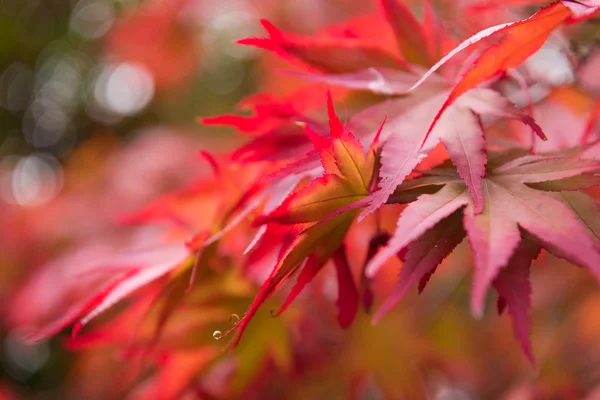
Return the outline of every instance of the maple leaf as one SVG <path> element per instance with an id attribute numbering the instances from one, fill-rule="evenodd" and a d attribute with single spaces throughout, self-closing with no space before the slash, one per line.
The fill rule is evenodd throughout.
<path id="1" fill-rule="evenodd" d="M 495 34 L 505 34 L 504 38 L 496 45 L 490 47 L 481 54 L 453 88 L 433 118 L 422 143 L 424 147 L 426 140 L 444 113 L 461 95 L 493 77 L 518 66 L 542 47 L 551 33 L 563 23 L 577 15 L 570 3 L 554 2 L 529 18 L 523 20 L 497 25 L 483 30 L 463 41 L 428 70 L 422 76 L 418 81 L 411 86 L 403 89 L 406 83 L 399 79 L 400 87 L 397 83 L 389 84 L 382 73 L 377 72 L 376 65 L 372 65 L 370 69 L 358 73 L 375 75 L 376 80 L 371 80 L 361 84 L 352 81 L 365 81 L 365 76 L 328 76 L 320 80 L 356 88 L 367 88 L 376 92 L 385 92 L 406 94 L 412 92 L 423 84 L 439 69 L 459 53 L 476 43 Z M 408 19 L 405 7 L 391 0 L 384 0 L 382 4 L 388 20 L 393 21 L 397 18 L 404 18 L 405 22 L 403 30 L 409 25 L 414 33 L 413 43 L 420 41 L 425 37 L 419 24 L 413 19 Z M 585 8 L 585 14 L 592 10 L 597 11 L 594 4 L 576 4 Z M 398 33 L 397 38 L 402 47 L 403 37 Z M 395 24 L 391 24 L 395 30 L 399 29 Z"/>
<path id="2" fill-rule="evenodd" d="M 479 119 L 480 114 L 520 119 L 531 127 L 534 132 L 544 140 L 544 134 L 531 117 L 517 110 L 498 94 L 486 89 L 475 89 L 478 85 L 495 76 L 518 66 L 541 47 L 552 32 L 576 13 L 567 3 L 554 2 L 529 18 L 484 29 L 461 43 L 432 67 L 414 84 L 408 87 L 414 63 L 427 66 L 434 46 L 431 31 L 435 23 L 430 4 L 426 4 L 427 18 L 423 25 L 419 23 L 404 4 L 395 0 L 381 0 L 383 15 L 395 34 L 396 41 L 407 62 L 402 71 L 379 62 L 363 63 L 351 63 L 343 68 L 325 68 L 311 57 L 321 56 L 320 62 L 330 62 L 329 58 L 322 54 L 319 40 L 301 39 L 292 35 L 288 37 L 268 23 L 264 24 L 272 37 L 268 39 L 244 39 L 242 43 L 257 45 L 287 57 L 291 54 L 329 73 L 318 75 L 294 72 L 298 76 L 315 81 L 324 82 L 353 89 L 364 89 L 383 94 L 404 94 L 412 92 L 426 81 L 440 68 L 460 52 L 480 41 L 493 35 L 505 35 L 499 43 L 485 50 L 449 92 L 438 98 L 435 93 L 422 100 L 423 106 L 397 115 L 385 130 L 398 130 L 383 148 L 379 189 L 369 196 L 369 204 L 360 215 L 359 221 L 384 204 L 387 198 L 421 160 L 441 141 L 467 184 L 474 200 L 476 214 L 483 210 L 482 179 L 485 169 L 485 142 Z M 368 114 L 379 112 L 378 108 L 387 108 L 393 112 L 394 108 L 383 105 L 376 105 L 352 119 L 359 122 L 363 118 L 369 119 Z M 588 8 L 595 8 L 594 1 L 578 5 Z M 400 115 L 414 115 L 417 111 L 420 118 L 400 117 Z M 453 107 L 460 97 L 465 97 L 461 103 Z M 334 37 L 342 43 L 346 38 Z M 405 101 L 400 100 L 397 105 L 406 105 Z M 443 129 L 436 129 L 437 124 L 443 125 Z M 383 139 L 390 135 L 386 132 Z M 362 201 L 357 206 L 366 204 Z"/>
<path id="3" fill-rule="evenodd" d="M 248 97 L 238 104 L 240 111 L 251 110 L 251 115 L 224 114 L 220 116 L 201 118 L 200 122 L 205 125 L 213 126 L 217 125 L 232 127 L 241 132 L 253 136 L 252 140 L 232 152 L 230 157 L 233 162 L 241 164 L 247 164 L 267 161 L 274 163 L 282 161 L 294 161 L 304 157 L 312 148 L 311 143 L 302 126 L 306 124 L 323 136 L 327 134 L 326 125 L 307 116 L 312 112 L 324 104 L 323 89 L 314 85 L 308 85 L 283 98 L 277 99 L 270 95 L 260 94 Z"/>
<path id="4" fill-rule="evenodd" d="M 419 87 L 425 82 L 436 72 L 458 54 L 475 44 L 495 34 L 506 33 L 507 37 L 498 44 L 487 49 L 473 64 L 460 80 L 455 87 L 461 94 L 510 67 L 515 67 L 541 47 L 550 33 L 572 14 L 561 2 L 556 2 L 537 13 L 528 19 L 496 25 L 482 30 L 466 39 L 453 49 L 425 72 L 418 81 L 405 90 L 405 94 L 413 91 Z M 447 107 L 460 95 L 454 92 L 448 97 Z M 533 38 L 525 37 L 520 37 L 514 33 L 528 33 L 527 30 L 532 30 Z M 524 44 L 536 50 L 523 52 L 519 46 Z M 491 59 L 490 52 L 500 57 L 495 62 Z M 550 21 L 542 21 L 549 15 L 553 17 Z M 485 62 L 479 65 L 477 61 L 483 58 Z M 542 24 L 538 27 L 540 19 Z M 439 114 L 443 114 L 443 108 Z"/>
<path id="5" fill-rule="evenodd" d="M 372 259 L 367 267 L 367 275 L 372 277 L 388 258 L 402 252 L 404 263 L 396 288 L 375 316 L 376 321 L 404 296 L 410 287 L 430 275 L 440 263 L 466 235 L 474 255 L 475 268 L 471 301 L 472 310 L 476 316 L 481 316 L 487 290 L 492 283 L 507 304 L 514 320 L 516 335 L 528 357 L 532 360 L 523 313 L 529 308 L 529 300 L 523 298 L 528 292 L 524 270 L 538 253 L 530 247 L 519 248 L 524 232 L 538 245 L 552 253 L 573 263 L 589 269 L 600 280 L 600 255 L 596 233 L 590 229 L 585 221 L 592 219 L 596 209 L 588 204 L 594 201 L 578 190 L 590 186 L 589 179 L 578 180 L 583 176 L 590 176 L 600 171 L 600 161 L 568 158 L 557 156 L 520 156 L 517 152 L 491 156 L 483 182 L 485 207 L 482 213 L 476 214 L 473 200 L 468 194 L 468 188 L 454 168 L 436 168 L 428 171 L 427 175 L 405 182 L 397 188 L 390 202 L 410 201 L 416 193 L 423 193 L 405 208 L 398 221 L 396 231 L 383 250 Z M 562 197 L 571 198 L 570 193 L 577 193 L 578 210 Z"/>
<path id="6" fill-rule="evenodd" d="M 507 266 L 501 270 L 492 284 L 498 293 L 498 301 L 507 307 L 513 321 L 515 336 L 520 343 L 526 356 L 532 364 L 535 364 L 529 339 L 530 334 L 529 321 L 529 315 L 531 307 L 531 286 L 529 281 L 530 265 L 533 259 L 537 258 L 541 250 L 539 244 L 529 238 L 524 234 L 524 238 L 516 249 Z M 499 308 L 499 312 L 502 313 L 502 308 Z"/>
<path id="7" fill-rule="evenodd" d="M 279 233 L 281 248 L 276 264 L 262 286 L 259 293 L 246 314 L 225 336 L 235 331 L 235 336 L 230 343 L 236 346 L 248 324 L 259 308 L 288 277 L 297 274 L 297 281 L 277 314 L 283 312 L 308 283 L 312 281 L 329 259 L 333 258 L 338 276 L 339 292 L 338 306 L 339 310 L 338 320 L 343 327 L 349 326 L 356 313 L 359 301 L 358 291 L 353 280 L 342 244 L 345 237 L 358 211 L 352 210 L 330 217 L 333 213 L 358 200 L 366 197 L 372 185 L 376 163 L 376 149 L 379 135 L 376 135 L 369 149 L 365 151 L 361 144 L 342 124 L 335 113 L 331 96 L 328 93 L 328 108 L 330 139 L 315 134 L 307 125 L 306 132 L 313 143 L 320 158 L 324 174 L 312 180 L 293 192 L 275 209 L 256 218 L 255 225 L 267 225 L 267 231 L 284 229 Z M 257 249 L 263 254 L 264 250 L 260 244 Z"/>
<path id="8" fill-rule="evenodd" d="M 496 75 L 507 71 L 518 66 L 543 46 L 549 35 L 571 15 L 571 11 L 561 2 L 556 2 L 542 9 L 538 13 L 527 19 L 513 23 L 492 33 L 502 32 L 508 34 L 501 42 L 494 46 L 489 47 L 473 64 L 461 78 L 452 90 L 433 121 L 431 130 L 446 109 L 464 93 Z"/>
<path id="9" fill-rule="evenodd" d="M 529 18 L 523 20 L 502 24 L 487 28 L 468 38 L 451 51 L 433 66 L 413 85 L 403 93 L 409 93 L 418 87 L 436 71 L 457 54 L 476 43 L 495 34 L 506 34 L 499 43 L 488 48 L 476 59 L 455 85 L 429 127 L 427 137 L 448 107 L 469 90 L 494 77 L 520 65 L 543 46 L 550 34 L 565 22 L 577 22 L 590 17 L 600 11 L 597 1 L 572 2 L 568 1 L 556 1 L 540 10 Z"/>
<path id="10" fill-rule="evenodd" d="M 301 117 L 303 110 L 302 105 L 298 105 L 298 97 L 303 98 L 298 93 L 294 93 L 294 97 L 290 98 L 276 99 L 270 94 L 256 94 L 245 99 L 236 106 L 243 111 L 249 110 L 253 114 L 244 116 L 232 114 L 228 114 L 212 117 L 199 118 L 201 123 L 207 125 L 222 125 L 235 127 L 239 132 L 256 135 L 263 135 L 292 118 Z"/>
<path id="11" fill-rule="evenodd" d="M 287 278 L 299 270 L 299 276 L 294 287 L 278 313 L 282 312 L 300 292 L 308 282 L 312 280 L 341 244 L 355 216 L 352 212 L 332 219 L 326 223 L 313 228 L 303 229 L 297 225 L 292 225 L 289 229 L 289 234 L 284 236 L 285 241 L 277 261 L 271 273 L 261 287 L 259 293 L 243 318 L 230 330 L 223 335 L 224 337 L 235 331 L 235 336 L 230 343 L 234 347 L 238 344 L 248 324 L 260 307 L 274 292 L 283 282 Z"/>
<path id="12" fill-rule="evenodd" d="M 381 46 L 370 41 L 366 41 L 355 37 L 342 37 L 324 33 L 316 36 L 305 37 L 281 31 L 267 20 L 261 20 L 262 25 L 269 34 L 269 38 L 249 38 L 238 40 L 239 44 L 254 46 L 272 51 L 286 59 L 299 60 L 304 64 L 324 72 L 351 72 L 374 66 L 400 69 L 404 68 L 404 60 L 398 55 L 391 53 Z"/>
<path id="13" fill-rule="evenodd" d="M 384 204 L 393 191 L 424 158 L 441 142 L 457 168 L 461 178 L 465 181 L 474 200 L 475 213 L 483 211 L 483 193 L 482 180 L 486 166 L 485 140 L 480 115 L 518 119 L 530 126 L 540 138 L 545 139 L 544 133 L 531 117 L 520 111 L 510 102 L 492 89 L 476 88 L 458 99 L 457 86 L 450 90 L 440 90 L 441 79 L 429 83 L 421 92 L 407 98 L 393 99 L 371 106 L 354 116 L 350 122 L 353 131 L 363 138 L 373 137 L 375 130 L 371 121 L 378 121 L 385 115 L 391 116 L 381 137 L 385 142 L 381 156 L 380 178 L 378 188 L 366 198 L 355 204 L 359 207 L 368 204 L 359 216 L 360 221 Z M 415 71 L 397 71 L 375 66 L 349 73 L 334 73 L 315 75 L 304 73 L 294 73 L 294 75 L 310 80 L 356 89 L 367 90 L 381 94 L 406 94 L 421 86 L 433 73 L 456 54 L 477 41 L 497 32 L 507 32 L 508 36 L 503 48 L 520 47 L 516 41 L 525 30 L 537 25 L 539 20 L 548 21 L 542 12 L 527 20 L 494 27 L 467 40 L 425 73 L 417 83 L 408 87 L 411 76 L 415 76 Z M 423 28 L 402 3 L 392 0 L 383 0 L 382 7 L 387 19 L 397 33 L 396 37 L 399 45 L 408 49 L 410 53 L 428 41 Z M 569 10 L 559 4 L 556 8 L 565 9 L 561 16 L 569 15 Z M 408 28 L 415 30 L 414 37 L 405 35 Z M 406 23 L 404 27 L 399 23 L 400 19 Z M 423 52 L 419 60 L 425 60 Z M 554 15 L 549 9 L 546 13 Z"/>
<path id="14" fill-rule="evenodd" d="M 114 250 L 105 245 L 93 245 L 85 247 L 74 253 L 45 266 L 42 271 L 23 287 L 13 300 L 15 306 L 20 310 L 27 305 L 31 310 L 32 315 L 15 315 L 12 319 L 18 324 L 26 326 L 30 331 L 27 340 L 33 342 L 45 340 L 58 333 L 71 324 L 76 323 L 74 333 L 104 311 L 142 287 L 169 273 L 188 261 L 190 253 L 183 244 L 160 243 L 153 248 L 138 248 L 124 249 L 113 255 Z M 57 278 L 61 284 L 56 288 L 47 288 L 48 282 L 57 285 Z M 32 299 L 37 299 L 41 304 L 32 303 Z M 63 307 L 68 300 L 68 307 Z M 71 277 L 65 281 L 64 276 Z"/>
<path id="15" fill-rule="evenodd" d="M 444 145 L 452 161 L 456 165 L 461 178 L 465 181 L 474 201 L 474 210 L 477 214 L 484 209 L 482 180 L 485 173 L 486 158 L 484 132 L 479 115 L 484 114 L 518 119 L 529 125 L 543 138 L 543 133 L 532 118 L 516 109 L 510 102 L 493 90 L 481 88 L 471 91 L 450 107 L 431 133 L 427 137 L 427 129 L 447 95 L 447 91 L 431 95 L 394 100 L 389 100 L 373 106 L 356 115 L 350 123 L 356 124 L 358 130 L 366 130 L 360 126 L 368 127 L 372 118 L 376 119 L 382 114 L 390 114 L 395 110 L 395 115 L 388 119 L 381 137 L 385 142 L 381 155 L 380 179 L 378 189 L 369 196 L 369 204 L 362 213 L 359 219 L 363 218 L 384 204 L 395 189 L 409 174 L 433 149 L 440 142 Z"/>

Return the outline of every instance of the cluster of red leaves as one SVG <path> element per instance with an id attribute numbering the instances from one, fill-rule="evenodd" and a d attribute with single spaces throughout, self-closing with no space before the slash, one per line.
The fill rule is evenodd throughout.
<path id="1" fill-rule="evenodd" d="M 245 274 L 263 280 L 259 293 L 233 328 L 215 338 L 233 335 L 229 345 L 235 347 L 263 304 L 287 282 L 294 282 L 277 314 L 282 313 L 330 261 L 336 266 L 338 321 L 342 327 L 350 326 L 361 306 L 369 313 L 377 295 L 371 285 L 375 273 L 393 256 L 404 262 L 396 287 L 374 316 L 376 321 L 416 284 L 422 291 L 439 264 L 467 237 L 475 262 L 471 305 L 474 315 L 481 316 L 490 285 L 498 292 L 498 312 L 506 308 L 513 319 L 515 334 L 528 358 L 534 363 L 529 339 L 530 265 L 543 249 L 600 275 L 600 227 L 595 220 L 600 204 L 583 190 L 598 185 L 600 162 L 579 157 L 589 146 L 552 153 L 536 153 L 532 147 L 501 146 L 486 142 L 486 129 L 497 120 L 514 119 L 525 123 L 538 138 L 547 138 L 532 116 L 511 102 L 497 84 L 514 74 L 563 24 L 584 21 L 600 10 L 599 1 L 556 1 L 529 18 L 488 28 L 458 44 L 428 0 L 424 2 L 422 23 L 400 0 L 380 0 L 381 14 L 370 19 L 374 29 L 396 38 L 394 44 L 359 35 L 351 22 L 309 37 L 288 33 L 263 20 L 268 37 L 242 39 L 240 43 L 271 51 L 301 68 L 287 73 L 306 80 L 338 87 L 333 96 L 311 84 L 279 101 L 268 95 L 254 95 L 240 105 L 255 112 L 251 116 L 227 115 L 203 119 L 204 124 L 233 126 L 250 137 L 250 141 L 226 157 L 233 167 L 224 168 L 207 154 L 217 180 L 202 180 L 155 202 L 125 221 L 138 224 L 166 223 L 172 228 L 153 246 L 118 251 L 116 255 L 103 249 L 86 249 L 85 255 L 96 259 L 84 279 L 87 294 L 57 317 L 41 321 L 30 340 L 42 340 L 75 322 L 78 330 L 108 308 L 135 292 L 142 292 L 140 311 L 164 302 L 153 325 L 139 341 L 142 354 L 156 344 L 165 325 L 181 304 L 186 304 L 185 292 L 198 296 L 203 306 L 213 302 L 202 298 L 203 288 L 197 277 L 228 269 L 222 265 L 241 265 Z M 367 258 L 357 281 L 353 275 L 347 234 L 366 217 L 371 237 Z M 394 233 L 383 232 L 379 219 L 382 208 L 405 203 Z M 334 97 L 352 111 L 352 117 L 343 124 L 334 110 Z M 127 334 L 111 328 L 97 337 L 123 343 Z M 199 367 L 214 355 L 201 343 L 198 358 L 189 362 Z M 73 339 L 72 346 L 95 342 L 93 334 Z M 191 337 L 192 327 L 183 326 L 178 337 Z M 82 259 L 75 257 L 62 265 L 79 265 Z M 481 47 L 492 38 L 499 38 L 496 44 Z M 255 230 L 253 239 L 244 241 L 250 229 Z M 441 150 L 430 160 L 425 160 L 436 148 Z M 164 368 L 165 380 L 174 371 Z"/>
<path id="2" fill-rule="evenodd" d="M 282 32 L 266 20 L 262 22 L 270 37 L 243 39 L 241 43 L 260 47 L 316 72 L 292 72 L 303 79 L 395 97 L 376 100 L 352 117 L 345 128 L 340 125 L 329 101 L 330 136 L 335 143 L 347 129 L 353 130 L 363 142 L 382 135 L 378 177 L 361 180 L 356 168 L 362 164 L 351 157 L 356 182 L 362 186 L 358 192 L 349 191 L 343 181 L 352 181 L 341 156 L 325 138 L 323 125 L 294 107 L 295 95 L 282 104 L 260 104 L 254 117 L 222 117 L 206 119 L 205 123 L 231 125 L 261 135 L 243 148 L 245 152 L 251 149 L 253 157 L 241 162 L 271 162 L 274 145 L 292 161 L 276 174 L 274 180 L 299 174 L 314 178 L 290 194 L 279 207 L 254 220 L 256 225 L 267 225 L 267 230 L 283 229 L 279 259 L 246 316 L 236 326 L 236 345 L 249 320 L 278 285 L 298 268 L 297 281 L 282 309 L 290 302 L 330 257 L 338 265 L 335 248 L 341 249 L 346 231 L 360 210 L 359 222 L 385 204 L 411 202 L 399 218 L 396 232 L 368 264 L 364 274 L 368 280 L 389 257 L 397 255 L 405 262 L 396 288 L 375 319 L 396 303 L 412 285 L 420 281 L 421 291 L 438 264 L 468 235 L 476 263 L 472 302 L 473 314 L 481 316 L 487 288 L 493 284 L 499 295 L 499 311 L 507 305 L 515 324 L 515 333 L 531 362 L 528 321 L 530 291 L 527 268 L 542 247 L 596 273 L 599 257 L 596 232 L 586 223 L 596 203 L 578 190 L 596 185 L 600 163 L 570 155 L 529 155 L 531 149 L 488 153 L 482 116 L 522 120 L 542 139 L 548 139 L 530 115 L 516 108 L 500 91 L 482 84 L 511 72 L 542 47 L 550 35 L 564 23 L 579 22 L 599 11 L 595 2 L 554 2 L 528 19 L 487 28 L 459 44 L 436 64 L 432 64 L 439 54 L 438 43 L 452 43 L 429 3 L 425 2 L 423 24 L 418 21 L 403 3 L 393 0 L 383 0 L 380 7 L 396 38 L 396 50 L 363 39 L 350 31 L 332 30 L 313 37 L 304 37 Z M 482 50 L 457 80 L 452 73 L 454 56 L 492 35 L 502 36 L 498 43 Z M 455 166 L 419 171 L 419 177 L 404 181 L 440 142 Z M 300 127 L 305 125 L 323 165 L 313 167 L 314 154 L 299 145 Z M 340 294 L 357 293 L 353 283 L 338 275 Z M 346 150 L 355 146 L 354 135 L 341 142 Z M 439 69 L 448 70 L 449 80 L 435 74 Z M 327 236 L 327 250 L 322 249 L 324 232 Z M 297 243 L 313 242 L 299 249 Z M 262 132 L 259 123 L 270 127 Z M 336 167 L 342 174 L 332 174 Z"/>

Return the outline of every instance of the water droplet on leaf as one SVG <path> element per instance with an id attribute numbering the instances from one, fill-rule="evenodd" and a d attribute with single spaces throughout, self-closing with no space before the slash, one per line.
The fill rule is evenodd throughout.
<path id="1" fill-rule="evenodd" d="M 222 336 L 222 335 L 221 331 L 217 330 L 213 332 L 213 338 L 216 340 L 220 340 Z"/>

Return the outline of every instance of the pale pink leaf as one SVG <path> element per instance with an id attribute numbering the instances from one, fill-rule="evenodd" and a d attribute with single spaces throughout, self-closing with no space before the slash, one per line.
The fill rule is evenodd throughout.
<path id="1" fill-rule="evenodd" d="M 571 208 L 584 226 L 600 247 L 600 218 L 597 217 L 600 215 L 600 202 L 587 194 L 583 192 L 575 191 L 564 191 L 556 195 L 558 198 L 570 208 Z"/>
<path id="2" fill-rule="evenodd" d="M 435 146 L 440 139 L 448 151 L 462 178 L 466 181 L 475 201 L 476 212 L 481 212 L 482 206 L 481 180 L 484 175 L 487 158 L 482 128 L 478 119 L 473 113 L 503 113 L 512 115 L 512 105 L 492 90 L 485 89 L 474 89 L 463 96 L 447 109 L 424 142 L 430 122 L 434 117 L 447 96 L 445 92 L 439 94 L 406 108 L 394 117 L 389 119 L 384 128 L 384 137 L 388 137 L 381 154 L 380 182 L 377 190 L 369 196 L 370 203 L 359 216 L 359 221 L 384 204 L 395 189 Z M 369 112 L 378 117 L 381 113 L 379 108 L 390 109 L 390 103 L 383 103 L 372 107 L 356 118 L 369 119 Z M 404 100 L 399 100 L 397 105 L 405 105 Z"/>
<path id="3" fill-rule="evenodd" d="M 444 100 L 446 94 L 442 93 L 399 113 L 394 117 L 389 118 L 383 129 L 384 144 L 381 155 L 380 179 L 378 189 L 368 197 L 370 203 L 361 213 L 358 219 L 360 221 L 384 204 L 397 187 L 428 154 L 438 142 L 440 129 L 436 129 L 429 137 L 428 141 L 423 145 L 423 138 L 431 120 Z M 367 119 L 369 111 L 378 116 L 380 107 L 390 108 L 390 104 L 383 104 L 372 107 L 361 115 Z"/>
<path id="4" fill-rule="evenodd" d="M 533 183 L 564 179 L 600 170 L 600 161 L 583 159 L 557 157 L 553 158 L 547 157 L 543 159 L 533 160 L 527 163 L 511 166 L 504 166 L 495 170 L 495 175 L 499 175 L 510 179 L 514 179 L 526 183 Z"/>
<path id="5" fill-rule="evenodd" d="M 488 287 L 497 275 L 500 269 L 507 264 L 520 240 L 520 233 L 514 218 L 514 209 L 512 205 L 513 201 L 509 194 L 499 186 L 488 179 L 483 184 L 486 201 L 483 213 L 476 215 L 472 207 L 466 207 L 464 221 L 469 240 L 470 246 L 474 254 L 475 264 L 471 304 L 474 315 L 480 318 L 483 313 L 483 306 Z"/>
<path id="6" fill-rule="evenodd" d="M 463 184 L 448 184 L 434 195 L 429 195 L 425 194 L 419 197 L 418 200 L 406 207 L 398 221 L 395 233 L 384 248 L 368 263 L 365 274 L 369 277 L 373 277 L 384 263 L 391 257 L 395 255 L 401 250 L 434 226 L 441 220 L 454 212 L 469 203 L 469 197 Z"/>
<path id="7" fill-rule="evenodd" d="M 452 121 L 454 125 L 448 127 L 445 134 L 441 139 L 452 161 L 457 168 L 459 174 L 468 187 L 473 199 L 474 212 L 477 214 L 483 211 L 484 203 L 482 183 L 482 179 L 486 171 L 487 154 L 486 156 L 484 133 L 481 125 L 478 120 L 478 117 L 471 112 L 460 109 L 453 110 L 448 110 L 448 116 Z"/>
<path id="8" fill-rule="evenodd" d="M 557 255 L 563 257 L 576 264 L 588 268 L 600 280 L 600 254 L 589 231 L 584 227 L 572 210 L 546 192 L 531 189 L 524 185 L 507 186 L 511 189 L 505 189 L 513 198 L 511 209 L 512 217 L 519 225 L 532 234 L 543 243 L 546 248 Z"/>
<path id="9" fill-rule="evenodd" d="M 545 133 L 532 117 L 518 109 L 515 105 L 498 92 L 494 90 L 486 88 L 477 88 L 471 90 L 463 95 L 457 100 L 463 107 L 467 108 L 480 115 L 487 115 L 499 118 L 505 118 L 518 120 L 529 126 L 534 133 L 543 140 L 547 139 Z"/>

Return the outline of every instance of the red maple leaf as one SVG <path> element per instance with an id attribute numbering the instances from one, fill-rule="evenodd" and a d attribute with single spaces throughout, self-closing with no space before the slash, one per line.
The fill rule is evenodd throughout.
<path id="1" fill-rule="evenodd" d="M 468 194 L 468 188 L 454 168 L 434 168 L 423 176 L 400 185 L 390 199 L 391 203 L 411 200 L 415 193 L 423 193 L 406 207 L 397 223 L 396 231 L 383 250 L 373 258 L 367 268 L 367 275 L 372 276 L 387 259 L 403 251 L 404 264 L 396 287 L 389 298 L 376 315 L 376 321 L 404 296 L 410 287 L 433 273 L 436 267 L 466 235 L 474 255 L 475 267 L 471 305 L 475 315 L 481 316 L 488 287 L 493 284 L 508 306 L 515 323 L 515 332 L 527 355 L 532 360 L 528 338 L 528 322 L 523 315 L 529 309 L 527 271 L 530 261 L 539 254 L 535 246 L 539 246 L 558 256 L 589 269 L 600 279 L 600 256 L 597 232 L 586 223 L 597 209 L 595 201 L 577 190 L 600 183 L 596 174 L 600 169 L 600 161 L 556 156 L 517 156 L 507 153 L 491 157 L 483 183 L 485 207 L 482 213 L 476 214 L 473 200 Z M 522 241 L 525 236 L 534 243 L 534 248 Z"/>

